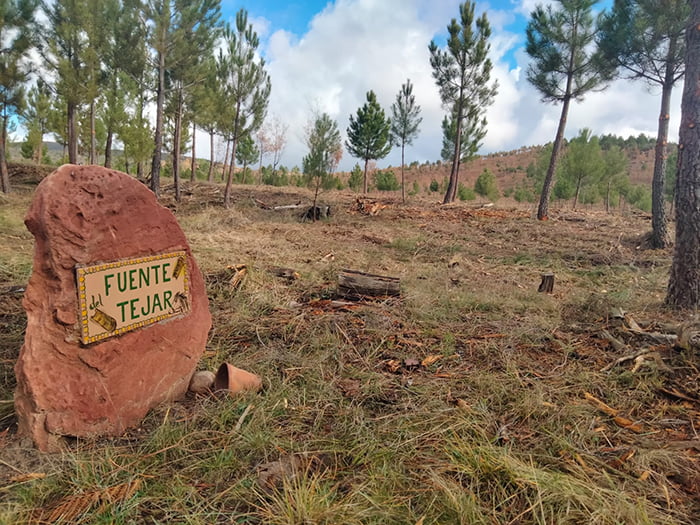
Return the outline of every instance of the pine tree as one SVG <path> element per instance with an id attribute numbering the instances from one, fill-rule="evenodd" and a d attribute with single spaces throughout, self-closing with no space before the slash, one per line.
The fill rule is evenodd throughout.
<path id="1" fill-rule="evenodd" d="M 481 139 L 485 136 L 486 120 L 483 115 L 487 106 L 491 104 L 497 91 L 497 83 L 489 84 L 492 67 L 488 54 L 490 47 L 488 40 L 492 32 L 485 13 L 476 20 L 474 15 L 475 3 L 467 2 L 459 6 L 460 20 L 453 19 L 447 28 L 449 33 L 446 50 L 440 49 L 432 40 L 429 46 L 431 65 L 433 69 L 433 76 L 438 86 L 443 104 L 454 120 L 454 150 L 451 157 L 452 163 L 449 181 L 444 199 L 445 203 L 454 202 L 459 184 L 459 168 L 464 155 L 462 151 L 463 141 L 471 142 L 469 150 L 477 151 Z"/>
<path id="2" fill-rule="evenodd" d="M 339 129 L 336 122 L 327 113 L 315 116 L 309 124 L 306 135 L 306 144 L 310 152 L 303 158 L 302 167 L 305 176 L 315 181 L 315 191 L 312 210 L 315 210 L 319 189 L 323 180 L 332 175 L 342 156 L 342 143 Z M 312 219 L 316 220 L 316 214 L 312 212 Z"/>
<path id="3" fill-rule="evenodd" d="M 220 0 L 148 0 L 146 12 L 152 23 L 150 42 L 156 58 L 155 68 L 157 72 L 156 89 L 156 113 L 155 144 L 151 170 L 151 188 L 158 196 L 163 140 L 164 114 L 166 95 L 166 73 L 173 78 L 176 98 L 174 137 L 175 150 L 179 149 L 181 143 L 183 100 L 184 79 L 185 71 L 192 61 L 194 66 L 199 63 L 199 59 L 211 52 L 211 47 L 216 36 L 220 17 Z M 179 178 L 175 178 L 176 196 L 179 197 Z M 177 164 L 174 168 L 174 173 L 179 173 Z"/>
<path id="4" fill-rule="evenodd" d="M 419 116 L 421 110 L 420 106 L 416 104 L 415 97 L 412 92 L 413 86 L 408 78 L 406 83 L 402 85 L 401 89 L 396 98 L 396 101 L 391 107 L 392 114 L 391 119 L 391 139 L 393 144 L 401 147 L 401 181 L 402 201 L 405 202 L 405 179 L 404 174 L 405 164 L 404 153 L 406 145 L 412 145 L 413 141 L 418 135 L 420 125 L 423 118 Z"/>
<path id="5" fill-rule="evenodd" d="M 146 65 L 146 26 L 142 16 L 140 0 L 111 0 L 109 4 L 107 41 L 103 57 L 103 91 L 101 97 L 103 101 L 101 116 L 106 126 L 106 135 L 104 155 L 104 167 L 111 167 L 113 140 L 120 130 L 130 125 L 129 121 L 133 119 L 127 110 L 132 109 L 139 120 L 143 118 L 138 109 L 138 102 L 145 87 L 141 81 L 144 77 Z"/>
<path id="6" fill-rule="evenodd" d="M 41 26 L 39 50 L 46 66 L 57 75 L 53 88 L 59 99 L 63 102 L 66 122 L 65 137 L 68 154 L 68 163 L 78 163 L 78 145 L 79 141 L 78 122 L 78 109 L 87 101 L 90 72 L 86 64 L 86 55 L 88 51 L 88 40 L 86 34 L 86 29 L 89 12 L 88 0 L 63 0 L 59 2 L 42 0 L 42 10 L 47 19 L 47 23 Z"/>
<path id="7" fill-rule="evenodd" d="M 258 160 L 259 155 L 259 151 L 255 142 L 251 135 L 247 134 L 239 140 L 239 144 L 236 153 L 236 158 L 242 166 L 243 175 L 242 180 L 246 180 L 245 176 L 247 167 Z"/>
<path id="8" fill-rule="evenodd" d="M 358 109 L 356 117 L 351 115 L 349 125 L 347 129 L 348 139 L 346 143 L 346 147 L 351 155 L 364 160 L 363 193 L 367 193 L 368 189 L 367 170 L 369 160 L 376 160 L 386 157 L 391 149 L 390 135 L 391 123 L 386 117 L 384 111 L 378 103 L 374 92 L 370 90 L 366 96 L 367 102 Z"/>
<path id="9" fill-rule="evenodd" d="M 591 135 L 590 129 L 584 128 L 580 130 L 579 135 L 569 142 L 564 156 L 561 163 L 561 179 L 565 179 L 574 188 L 573 195 L 573 209 L 575 209 L 580 198 L 582 189 L 587 186 L 595 187 L 602 177 L 605 169 L 601 150 L 597 137 Z"/>
<path id="10" fill-rule="evenodd" d="M 271 88 L 269 76 L 265 69 L 265 61 L 261 58 L 256 58 L 256 51 L 259 45 L 259 38 L 248 21 L 247 11 L 241 9 L 236 16 L 236 24 L 234 29 L 227 27 L 224 32 L 224 50 L 220 52 L 218 59 L 219 74 L 221 79 L 225 106 L 229 110 L 224 113 L 225 122 L 224 131 L 231 141 L 231 166 L 228 172 L 224 196 L 224 207 L 229 208 L 233 169 L 237 143 L 241 138 L 258 130 L 264 120 L 268 105 Z"/>
<path id="11" fill-rule="evenodd" d="M 37 5 L 35 0 L 4 0 L 5 4 L 0 10 L 0 164 L 0 190 L 6 193 L 10 192 L 10 185 L 6 157 L 6 148 L 8 121 L 11 114 L 18 114 L 22 108 L 25 94 L 24 85 L 28 78 L 27 55 L 32 43 L 30 37 L 29 28 L 32 23 Z"/>
<path id="12" fill-rule="evenodd" d="M 651 85 L 661 87 L 661 106 L 658 124 L 652 185 L 652 230 L 651 245 L 655 248 L 664 248 L 670 244 L 666 215 L 664 190 L 671 97 L 674 85 L 684 76 L 684 34 L 689 8 L 686 0 L 615 0 L 612 10 L 604 15 L 598 39 L 599 45 L 606 58 L 628 78 L 641 79 Z"/>
<path id="13" fill-rule="evenodd" d="M 700 61 L 700 0 L 691 0 L 691 11 L 686 25 L 685 42 L 685 82 L 682 99 L 682 111 L 679 142 L 679 158 L 676 185 L 676 232 L 675 247 L 666 300 L 668 305 L 678 308 L 697 310 L 700 306 L 700 232 L 698 228 L 700 221 L 700 124 Z"/>
<path id="14" fill-rule="evenodd" d="M 541 93 L 543 102 L 562 103 L 561 114 L 548 168 L 541 193 L 537 216 L 541 220 L 548 219 L 548 205 L 567 120 L 569 107 L 572 100 L 581 100 L 586 93 L 604 88 L 612 73 L 602 60 L 601 55 L 595 44 L 597 26 L 592 14 L 592 8 L 598 0 L 556 0 L 557 8 L 550 5 L 545 8 L 538 6 L 531 14 L 531 18 L 526 29 L 526 51 L 533 61 L 527 69 L 527 79 Z"/>

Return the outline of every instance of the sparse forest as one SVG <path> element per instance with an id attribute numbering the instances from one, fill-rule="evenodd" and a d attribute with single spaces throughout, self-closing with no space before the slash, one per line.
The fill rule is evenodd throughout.
<path id="1" fill-rule="evenodd" d="M 397 78 L 389 100 L 368 77 L 345 130 L 340 117 L 319 104 L 303 114 L 302 130 L 269 109 L 275 83 L 253 15 L 242 9 L 226 24 L 220 0 L 3 0 L 0 13 L 0 523 L 112 523 L 385 524 L 696 524 L 700 511 L 700 216 L 700 0 L 615 0 L 604 10 L 597 0 L 556 0 L 536 7 L 526 19 L 523 78 L 560 116 L 551 142 L 480 155 L 490 125 L 485 116 L 500 94 L 491 58 L 496 21 L 475 2 L 462 2 L 435 40 L 420 43 L 440 110 L 433 160 L 416 160 L 412 146 L 427 129 L 427 104 L 418 105 L 419 78 Z M 27 317 L 22 300 L 35 260 L 33 237 L 23 222 L 38 183 L 63 163 L 98 164 L 127 173 L 145 185 L 175 214 L 202 272 L 213 323 L 198 370 L 213 370 L 226 361 L 262 376 L 263 390 L 231 396 L 221 392 L 195 393 L 152 409 L 140 425 L 117 436 L 65 438 L 63 453 L 41 454 L 17 430 L 15 365 L 25 337 Z M 566 131 L 569 109 L 621 77 L 659 88 L 658 135 L 620 136 L 586 128 Z M 349 271 L 393 283 L 392 293 L 346 295 L 340 281 Z M 288 162 L 289 142 L 303 139 L 304 154 Z M 671 93 L 684 82 L 682 108 L 670 107 Z M 674 111 L 682 114 L 679 137 L 668 125 Z M 207 137 L 209 155 L 203 154 L 195 136 Z M 386 165 L 393 147 L 401 165 Z"/>

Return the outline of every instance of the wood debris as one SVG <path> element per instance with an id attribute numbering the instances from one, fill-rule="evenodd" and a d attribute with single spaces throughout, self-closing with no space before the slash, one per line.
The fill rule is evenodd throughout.
<path id="1" fill-rule="evenodd" d="M 601 412 L 611 417 L 616 424 L 621 427 L 632 431 L 636 433 L 642 433 L 643 429 L 641 425 L 635 423 L 631 420 L 625 417 L 619 415 L 620 411 L 609 406 L 602 401 L 591 394 L 587 392 L 583 394 L 587 401 Z"/>
<path id="2" fill-rule="evenodd" d="M 239 288 L 242 282 L 248 271 L 247 265 L 243 264 L 232 266 L 228 266 L 227 269 L 234 272 L 234 273 L 229 282 L 230 286 L 235 290 Z"/>

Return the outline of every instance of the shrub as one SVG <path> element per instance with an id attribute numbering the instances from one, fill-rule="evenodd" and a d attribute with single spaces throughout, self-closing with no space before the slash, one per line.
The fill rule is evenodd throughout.
<path id="1" fill-rule="evenodd" d="M 488 169 L 484 169 L 477 179 L 474 186 L 474 191 L 481 196 L 489 199 L 493 201 L 497 200 L 499 196 L 499 192 L 495 177 Z"/>
<path id="2" fill-rule="evenodd" d="M 464 201 L 470 201 L 475 199 L 476 195 L 473 189 L 466 186 L 459 182 L 457 194 L 459 200 Z"/>
<path id="3" fill-rule="evenodd" d="M 363 182 L 363 171 L 359 164 L 355 164 L 351 172 L 350 176 L 348 180 L 348 185 L 353 191 L 358 192 L 362 188 Z"/>
<path id="4" fill-rule="evenodd" d="M 437 180 L 433 179 L 432 179 L 429 186 L 429 191 L 432 192 L 437 192 L 439 189 L 439 184 Z"/>
<path id="5" fill-rule="evenodd" d="M 377 171 L 374 175 L 374 180 L 377 190 L 382 191 L 395 191 L 400 189 L 400 185 L 396 178 L 395 173 L 391 170 L 387 170 L 383 171 Z"/>

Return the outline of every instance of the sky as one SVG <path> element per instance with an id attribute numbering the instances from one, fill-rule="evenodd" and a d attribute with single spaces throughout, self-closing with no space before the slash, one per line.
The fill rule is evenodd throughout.
<path id="1" fill-rule="evenodd" d="M 300 166 L 307 149 L 304 143 L 304 129 L 314 112 L 326 112 L 337 121 L 344 139 L 350 118 L 365 101 L 367 91 L 373 90 L 387 115 L 403 83 L 410 78 L 423 118 L 419 136 L 406 151 L 406 161 L 434 161 L 440 158 L 442 139 L 441 121 L 445 113 L 430 68 L 428 46 L 433 39 L 440 45 L 444 44 L 447 24 L 458 15 L 459 0 L 221 0 L 224 19 L 233 23 L 238 10 L 244 7 L 261 40 L 260 53 L 266 62 L 272 85 L 268 115 L 288 125 L 287 143 L 281 163 L 289 167 Z M 498 80 L 499 88 L 494 104 L 487 109 L 488 130 L 480 154 L 507 151 L 523 146 L 543 144 L 553 140 L 561 111 L 561 106 L 544 103 L 525 77 L 529 59 L 524 50 L 526 21 L 538 0 L 492 0 L 476 4 L 477 17 L 485 11 L 492 27 L 491 58 L 494 65 L 492 77 Z M 645 133 L 655 137 L 660 101 L 660 89 L 638 81 L 616 80 L 603 92 L 590 94 L 570 107 L 566 136 L 573 137 L 585 126 L 595 134 L 610 133 L 624 137 Z M 677 141 L 682 85 L 677 85 L 672 102 L 670 140 Z M 400 165 L 400 148 L 396 148 L 384 159 L 377 162 L 378 167 Z M 345 151 L 340 170 L 350 170 L 356 161 Z M 198 149 L 204 154 L 209 150 L 206 137 L 197 137 Z M 223 156 L 222 148 L 217 147 L 219 157 Z"/>

